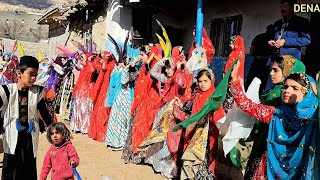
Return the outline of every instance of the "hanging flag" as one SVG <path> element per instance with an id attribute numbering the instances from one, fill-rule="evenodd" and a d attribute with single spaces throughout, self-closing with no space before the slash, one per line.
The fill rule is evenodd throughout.
<path id="1" fill-rule="evenodd" d="M 18 43 L 17 39 L 14 43 L 12 50 L 12 56 L 14 54 L 17 49 Z"/>
<path id="2" fill-rule="evenodd" d="M 43 58 L 42 49 L 41 47 L 38 52 L 38 61 L 41 62 L 42 62 Z"/>
<path id="3" fill-rule="evenodd" d="M 18 43 L 18 47 L 20 51 L 21 55 L 22 56 L 20 57 L 25 56 L 24 45 L 23 47 L 22 43 Z"/>

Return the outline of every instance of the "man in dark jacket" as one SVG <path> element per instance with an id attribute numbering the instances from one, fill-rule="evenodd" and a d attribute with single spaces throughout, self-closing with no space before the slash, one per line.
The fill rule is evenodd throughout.
<path id="1" fill-rule="evenodd" d="M 294 5 L 296 2 L 296 0 L 281 0 L 281 13 L 283 18 L 279 20 L 274 23 L 275 28 L 274 31 L 274 39 L 268 42 L 269 46 L 275 51 L 280 52 L 281 55 L 291 55 L 300 60 L 301 60 L 301 48 L 310 44 L 311 41 L 309 31 L 309 23 L 308 19 L 295 15 L 294 10 Z"/>

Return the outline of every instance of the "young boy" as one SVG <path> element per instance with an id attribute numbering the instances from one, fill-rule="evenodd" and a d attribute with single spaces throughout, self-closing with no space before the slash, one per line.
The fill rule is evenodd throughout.
<path id="1" fill-rule="evenodd" d="M 37 59 L 31 56 L 23 56 L 20 60 L 17 73 L 18 79 L 18 83 L 11 84 L 0 86 L 0 100 L 1 116 L 0 127 L 3 134 L 3 142 L 4 154 L 2 174 L 2 180 L 18 180 L 22 179 L 35 180 L 37 179 L 36 161 L 37 150 L 39 138 L 39 131 L 44 131 L 44 128 L 39 127 L 38 110 L 39 110 L 42 117 L 44 119 L 47 126 L 52 123 L 52 118 L 46 108 L 43 98 L 45 91 L 43 87 L 32 85 L 36 80 L 39 64 Z"/>

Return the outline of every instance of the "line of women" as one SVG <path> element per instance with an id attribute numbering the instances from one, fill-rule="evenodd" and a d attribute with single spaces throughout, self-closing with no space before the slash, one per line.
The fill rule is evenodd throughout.
<path id="1" fill-rule="evenodd" d="M 159 173 L 168 178 L 193 179 L 214 179 L 219 178 L 218 143 L 221 128 L 220 124 L 227 122 L 222 120 L 228 118 L 234 109 L 245 114 L 242 118 L 232 120 L 251 132 L 235 129 L 231 124 L 227 124 L 229 133 L 228 138 L 239 139 L 231 145 L 232 150 L 227 152 L 232 163 L 238 168 L 246 169 L 244 179 L 318 179 L 318 174 L 319 150 L 318 100 L 314 92 L 316 83 L 311 77 L 306 75 L 303 63 L 289 55 L 272 57 L 271 79 L 275 86 L 260 98 L 260 103 L 255 103 L 247 96 L 243 87 L 244 75 L 244 44 L 241 36 L 233 36 L 230 41 L 231 52 L 225 67 L 223 80 L 215 87 L 215 77 L 207 62 L 203 63 L 203 59 L 211 58 L 200 52 L 214 52 L 214 45 L 206 43 L 201 51 L 201 47 L 193 47 L 192 57 L 187 61 L 182 46 L 174 47 L 170 53 L 164 53 L 164 47 L 158 44 L 140 47 L 140 55 L 134 58 L 126 55 L 125 51 L 119 51 L 116 55 L 106 51 L 100 54 L 87 53 L 82 55 L 75 54 L 58 57 L 55 61 L 49 60 L 44 61 L 41 70 L 45 74 L 38 80 L 47 79 L 45 85 L 48 89 L 47 96 L 48 107 L 53 107 L 52 112 L 62 119 L 70 120 L 70 127 L 72 131 L 82 133 L 97 141 L 105 143 L 108 148 L 117 151 L 123 151 L 122 158 L 126 163 L 149 164 Z M 252 152 L 246 155 L 241 152 L 242 140 L 248 140 L 248 135 L 253 143 Z M 251 122 L 240 120 L 251 116 Z M 224 148 L 231 143 L 224 143 Z M 206 64 L 199 68 L 198 64 Z M 204 39 L 208 38 L 204 32 Z M 231 131 L 237 132 L 236 136 Z"/>

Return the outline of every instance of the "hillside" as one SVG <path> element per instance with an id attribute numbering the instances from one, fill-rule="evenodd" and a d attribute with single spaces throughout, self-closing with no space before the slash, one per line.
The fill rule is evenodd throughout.
<path id="1" fill-rule="evenodd" d="M 44 12 L 51 6 L 55 4 L 62 4 L 67 5 L 69 4 L 69 0 L 0 0 L 0 11 L 15 11 L 34 12 Z"/>

